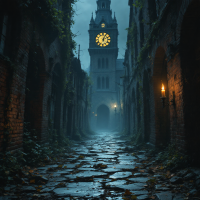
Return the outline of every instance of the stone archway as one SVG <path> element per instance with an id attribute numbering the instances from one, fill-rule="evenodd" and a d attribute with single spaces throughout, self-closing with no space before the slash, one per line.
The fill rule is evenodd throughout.
<path id="1" fill-rule="evenodd" d="M 107 130 L 109 127 L 109 123 L 110 113 L 109 108 L 105 105 L 100 105 L 97 110 L 97 129 L 103 130 Z"/>
<path id="2" fill-rule="evenodd" d="M 62 93 L 61 89 L 62 87 L 62 73 L 61 66 L 58 62 L 55 66 L 52 75 L 53 73 L 52 80 L 52 91 L 51 112 L 51 119 L 53 123 L 53 128 L 57 130 L 58 134 L 60 133 L 61 123 L 61 97 Z"/>
<path id="3" fill-rule="evenodd" d="M 28 64 L 26 80 L 26 93 L 25 104 L 24 121 L 30 123 L 30 129 L 35 129 L 37 132 L 38 138 L 41 139 L 43 115 L 43 99 L 44 93 L 45 73 L 45 63 L 44 56 L 42 50 L 43 49 L 37 48 L 35 49 L 31 49 L 29 53 L 29 57 Z"/>
<path id="4" fill-rule="evenodd" d="M 200 164 L 200 162 L 196 157 L 200 151 L 200 103 L 199 105 L 200 98 L 200 94 L 199 90 L 200 86 L 200 36 L 199 38 L 200 32 L 200 15 L 199 11 L 200 7 L 200 3 L 198 0 L 194 0 L 189 6 L 184 16 L 181 29 L 180 50 L 181 63 L 183 82 L 183 100 L 184 104 L 183 105 L 184 119 L 186 138 L 185 138 L 187 150 L 189 151 L 192 156 L 194 160 Z"/>
<path id="5" fill-rule="evenodd" d="M 161 97 L 161 90 L 162 84 L 164 84 L 166 93 L 166 97 L 165 102 L 169 102 L 169 93 L 167 75 L 167 67 L 166 54 L 164 48 L 160 46 L 157 50 L 156 53 L 154 62 L 153 77 L 152 76 L 154 95 L 154 105 L 155 119 L 154 117 L 155 123 L 155 143 L 156 145 L 167 144 L 170 142 L 170 133 L 169 129 L 170 125 L 169 114 L 169 106 L 167 105 L 163 108 L 160 97 Z"/>

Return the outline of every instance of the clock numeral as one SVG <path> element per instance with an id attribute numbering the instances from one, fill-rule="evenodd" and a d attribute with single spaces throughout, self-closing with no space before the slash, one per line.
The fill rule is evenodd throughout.
<path id="1" fill-rule="evenodd" d="M 111 36 L 110 38 L 109 34 L 105 33 L 99 33 L 96 37 L 96 44 L 101 47 L 106 47 L 108 44 L 109 46 L 109 44 L 111 41 Z"/>

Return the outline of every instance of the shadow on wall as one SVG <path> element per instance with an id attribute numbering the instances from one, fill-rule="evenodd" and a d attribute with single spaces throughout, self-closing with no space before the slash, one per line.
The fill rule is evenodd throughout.
<path id="1" fill-rule="evenodd" d="M 200 29 L 199 25 L 200 21 L 200 15 L 199 11 L 200 7 L 200 3 L 198 0 L 194 0 L 189 7 L 185 14 L 182 25 L 180 47 L 181 45 L 181 62 L 183 81 L 183 89 L 184 113 L 185 129 L 186 133 L 187 149 L 192 156 L 192 159 L 200 165 L 199 157 L 200 147 L 200 122 L 199 124 L 200 118 L 200 106 L 199 102 L 200 96 L 199 90 L 200 86 L 200 37 L 199 39 Z"/>

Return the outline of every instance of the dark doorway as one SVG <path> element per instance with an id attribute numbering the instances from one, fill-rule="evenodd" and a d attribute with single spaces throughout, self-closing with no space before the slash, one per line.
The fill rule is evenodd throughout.
<path id="1" fill-rule="evenodd" d="M 109 125 L 109 109 L 106 105 L 102 105 L 98 107 L 97 112 L 97 128 L 101 130 L 105 130 L 108 129 Z"/>
<path id="2" fill-rule="evenodd" d="M 181 45 L 181 64 L 183 80 L 183 87 L 184 115 L 184 119 L 186 135 L 186 141 L 187 149 L 190 153 L 192 157 L 194 162 L 196 162 L 200 165 L 199 157 L 200 147 L 200 106 L 199 102 L 200 98 L 200 94 L 199 90 L 200 86 L 200 36 L 199 38 L 200 30 L 199 24 L 200 22 L 200 15 L 199 11 L 200 7 L 200 2 L 196 0 L 190 4 L 184 17 L 182 25 L 180 47 Z"/>
<path id="3" fill-rule="evenodd" d="M 34 129 L 37 133 L 38 139 L 41 139 L 42 126 L 43 116 L 43 97 L 45 77 L 45 63 L 43 53 L 41 49 L 39 48 L 35 48 L 30 50 L 29 55 L 26 83 L 26 95 L 25 104 L 24 121 L 30 123 L 30 129 Z"/>
<path id="4" fill-rule="evenodd" d="M 53 125 L 53 128 L 57 130 L 57 134 L 58 133 L 60 132 L 61 118 L 61 97 L 62 93 L 61 89 L 62 85 L 62 81 L 61 68 L 60 64 L 56 64 L 53 71 L 52 86 L 52 95 L 51 112 L 51 117 Z"/>

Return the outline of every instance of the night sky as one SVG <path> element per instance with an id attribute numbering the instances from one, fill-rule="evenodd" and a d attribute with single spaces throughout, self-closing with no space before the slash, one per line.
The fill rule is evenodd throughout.
<path id="1" fill-rule="evenodd" d="M 89 46 L 89 36 L 88 32 L 90 20 L 93 12 L 95 19 L 95 11 L 97 8 L 96 0 L 78 0 L 74 7 L 76 12 L 74 19 L 75 23 L 72 29 L 72 32 L 78 36 L 74 38 L 77 44 L 77 45 L 81 44 L 81 49 L 80 56 L 81 64 L 83 69 L 87 69 L 89 67 L 90 63 L 90 59 L 88 50 Z M 126 43 L 127 39 L 127 31 L 124 29 L 128 28 L 129 18 L 129 11 L 128 0 L 111 0 L 111 8 L 113 12 L 113 17 L 115 12 L 118 24 L 119 36 L 118 38 L 119 50 L 118 58 L 123 58 L 125 54 Z M 76 52 L 74 56 L 77 56 Z"/>

